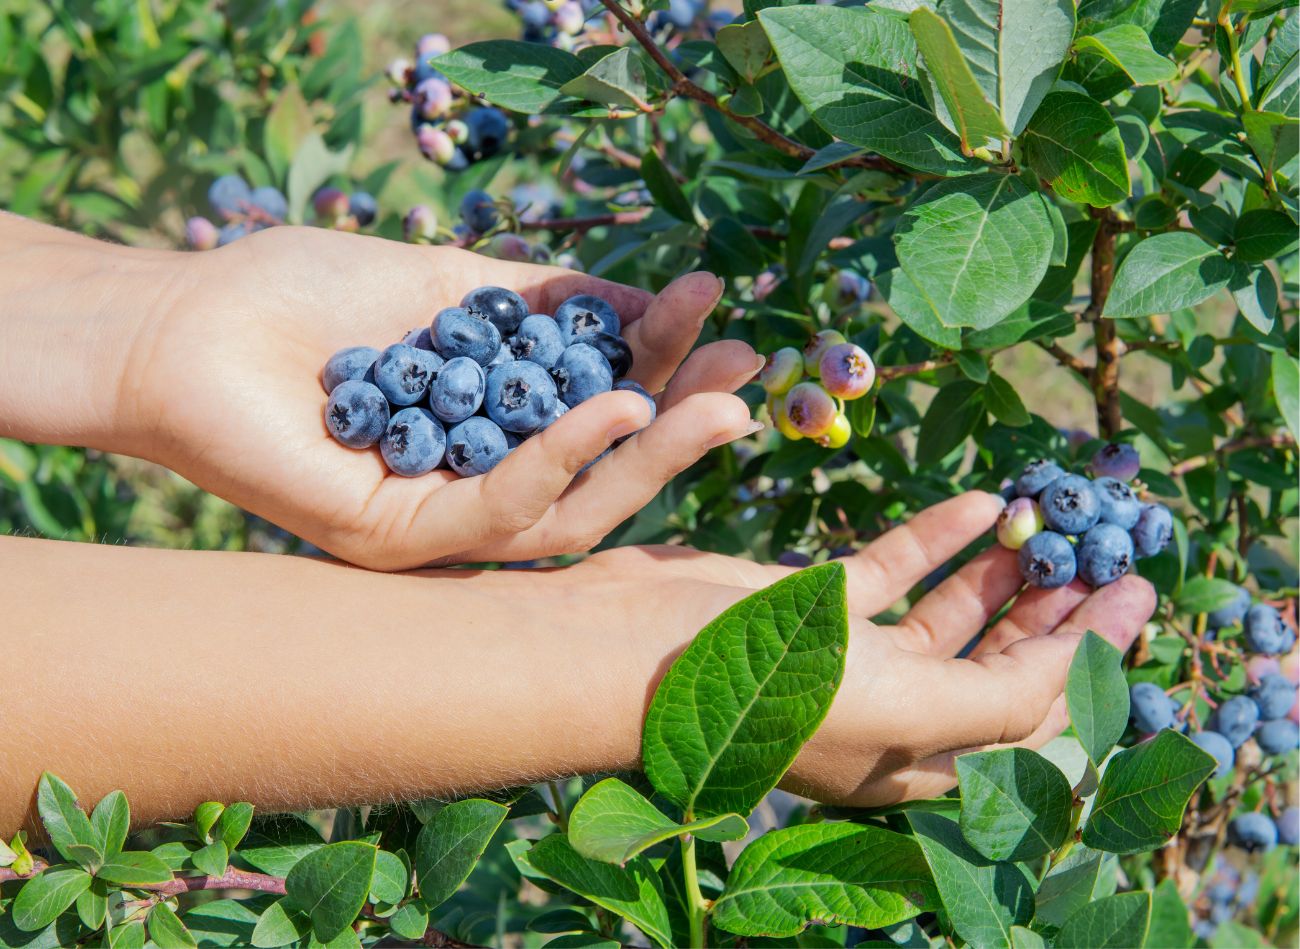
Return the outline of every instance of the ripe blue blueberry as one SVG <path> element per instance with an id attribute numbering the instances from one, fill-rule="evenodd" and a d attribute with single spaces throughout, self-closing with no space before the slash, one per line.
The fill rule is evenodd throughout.
<path id="1" fill-rule="evenodd" d="M 484 397 L 486 380 L 483 368 L 474 360 L 467 357 L 456 357 L 446 361 L 438 372 L 429 389 L 429 405 L 434 414 L 442 421 L 450 424 L 460 422 L 470 417 L 479 409 Z"/>
<path id="2" fill-rule="evenodd" d="M 510 338 L 509 345 L 515 359 L 531 361 L 548 370 L 553 367 L 564 351 L 565 345 L 560 329 L 554 319 L 544 314 L 533 314 L 523 319 L 514 335 Z"/>
<path id="3" fill-rule="evenodd" d="M 490 157 L 498 152 L 508 137 L 509 131 L 509 121 L 502 111 L 494 107 L 479 107 L 470 110 L 465 119 L 468 132 L 467 148 L 477 157 L 482 158 Z"/>
<path id="4" fill-rule="evenodd" d="M 1078 574 L 1089 586 L 1100 587 L 1115 581 L 1127 573 L 1133 562 L 1133 543 L 1127 531 L 1115 524 L 1102 523 L 1094 526 L 1085 533 L 1077 548 Z"/>
<path id="5" fill-rule="evenodd" d="M 485 474 L 507 456 L 509 448 L 505 434 L 498 425 L 487 418 L 476 416 L 467 419 L 451 429 L 447 436 L 446 458 L 449 465 L 456 473 L 466 477 Z"/>
<path id="6" fill-rule="evenodd" d="M 1271 818 L 1261 812 L 1246 812 L 1235 817 L 1229 822 L 1227 835 L 1229 842 L 1249 852 L 1270 850 L 1277 842 L 1278 836 L 1277 827 Z"/>
<path id="7" fill-rule="evenodd" d="M 631 391 L 636 393 L 646 400 L 650 408 L 650 421 L 653 422 L 657 416 L 657 404 L 653 396 L 640 384 L 635 381 L 626 379 L 622 379 L 614 383 L 613 388 L 614 391 Z"/>
<path id="8" fill-rule="evenodd" d="M 442 463 L 446 447 L 446 435 L 442 424 L 425 408 L 409 407 L 396 412 L 390 420 L 380 443 L 381 454 L 388 468 L 400 476 L 413 477 L 425 474 L 435 469 Z"/>
<path id="9" fill-rule="evenodd" d="M 1074 548 L 1063 535 L 1050 531 L 1042 531 L 1030 537 L 1019 549 L 1018 561 L 1021 574 L 1025 581 L 1032 586 L 1045 589 L 1052 589 L 1066 585 L 1075 577 L 1077 568 Z"/>
<path id="10" fill-rule="evenodd" d="M 358 380 L 349 380 L 341 383 L 333 389 L 327 402 L 325 413 L 326 426 L 332 436 L 344 445 L 354 448 L 365 448 L 374 445 L 382 436 L 389 421 L 389 406 L 382 392 L 373 384 Z"/>
<path id="11" fill-rule="evenodd" d="M 1068 535 L 1079 535 L 1085 533 L 1098 522 L 1102 504 L 1089 479 L 1076 475 L 1063 475 L 1047 485 L 1041 492 L 1039 504 L 1046 529 Z"/>
<path id="12" fill-rule="evenodd" d="M 489 363 L 484 367 L 486 372 L 505 364 L 516 360 L 507 342 L 503 341 L 497 353 Z"/>
<path id="13" fill-rule="evenodd" d="M 555 311 L 555 319 L 561 331 L 566 346 L 578 341 L 578 337 L 597 332 L 603 332 L 615 335 L 621 335 L 621 321 L 612 306 L 601 298 L 587 294 L 581 294 L 565 300 Z"/>
<path id="14" fill-rule="evenodd" d="M 1046 459 L 1038 459 L 1028 463 L 1016 480 L 1015 487 L 1018 496 L 1035 498 L 1052 482 L 1066 474 L 1056 463 Z"/>
<path id="15" fill-rule="evenodd" d="M 488 417 L 506 431 L 522 434 L 534 432 L 544 427 L 554 412 L 558 397 L 555 384 L 545 369 L 534 363 L 526 361 L 510 361 L 491 370 L 487 375 L 484 408 Z"/>
<path id="16" fill-rule="evenodd" d="M 475 233 L 481 234 L 491 230 L 499 220 L 499 213 L 492 196 L 478 188 L 466 193 L 461 202 L 459 208 L 461 219 L 468 228 Z"/>
<path id="17" fill-rule="evenodd" d="M 356 220 L 360 226 L 366 226 L 372 223 L 377 215 L 377 203 L 375 198 L 367 192 L 359 191 L 353 193 L 349 199 L 349 212 Z"/>
<path id="18" fill-rule="evenodd" d="M 1251 598 L 1249 592 L 1243 588 L 1237 586 L 1235 596 L 1230 602 L 1207 614 L 1207 624 L 1209 629 L 1214 630 L 1235 625 L 1243 620 L 1251 606 Z"/>
<path id="19" fill-rule="evenodd" d="M 1284 627 L 1279 612 L 1273 607 L 1262 603 L 1251 606 L 1247 612 L 1243 621 L 1244 639 L 1247 646 L 1251 651 L 1268 655 L 1276 655 L 1281 653 L 1284 640 Z"/>
<path id="20" fill-rule="evenodd" d="M 1263 676 L 1260 682 L 1250 690 L 1250 696 L 1258 707 L 1260 720 L 1267 721 L 1284 718 L 1295 703 L 1297 695 L 1297 686 L 1284 676 L 1275 672 Z"/>
<path id="21" fill-rule="evenodd" d="M 1280 719 L 1263 723 L 1255 734 L 1256 743 L 1266 755 L 1281 755 L 1300 747 L 1300 725 L 1289 719 Z"/>
<path id="22" fill-rule="evenodd" d="M 284 223 L 288 215 L 287 199 L 279 189 L 271 186 L 262 186 L 253 190 L 250 197 L 251 204 L 268 217 L 279 223 Z"/>
<path id="23" fill-rule="evenodd" d="M 1214 714 L 1212 721 L 1213 729 L 1224 735 L 1234 747 L 1239 747 L 1252 736 L 1259 719 L 1259 713 L 1255 702 L 1245 696 L 1235 696 L 1222 703 Z"/>
<path id="24" fill-rule="evenodd" d="M 460 306 L 472 315 L 489 321 L 497 328 L 503 338 L 509 337 L 517 332 L 524 319 L 529 316 L 529 306 L 519 294 L 504 288 L 488 286 L 474 289 L 462 299 Z"/>
<path id="25" fill-rule="evenodd" d="M 322 384 L 327 394 L 344 381 L 365 379 L 380 356 L 380 352 L 372 347 L 358 346 L 341 350 L 330 357 L 322 372 Z"/>
<path id="26" fill-rule="evenodd" d="M 1300 841 L 1300 808 L 1294 805 L 1285 809 L 1279 817 L 1277 823 L 1279 841 L 1288 846 L 1296 846 Z"/>
<path id="27" fill-rule="evenodd" d="M 253 231 L 246 222 L 236 221 L 224 225 L 219 229 L 216 247 L 222 247 L 246 236 Z"/>
<path id="28" fill-rule="evenodd" d="M 1130 530 L 1136 525 L 1142 512 L 1142 505 L 1128 484 L 1110 477 L 1099 477 L 1091 483 L 1100 503 L 1099 521 L 1117 525 L 1125 530 Z"/>
<path id="29" fill-rule="evenodd" d="M 451 307 L 441 310 L 436 317 L 431 330 L 434 349 L 445 358 L 469 357 L 483 366 L 492 361 L 499 351 L 501 343 L 501 334 L 491 322 L 473 315 L 459 307 Z"/>
<path id="30" fill-rule="evenodd" d="M 583 343 L 575 343 L 567 348 L 550 371 L 562 401 L 571 408 L 596 395 L 612 389 L 613 378 L 609 363 L 599 351 Z"/>
<path id="31" fill-rule="evenodd" d="M 601 332 L 586 335 L 581 338 L 582 343 L 592 346 L 605 357 L 611 368 L 614 380 L 622 379 L 632 367 L 633 358 L 631 349 L 621 336 Z"/>
<path id="32" fill-rule="evenodd" d="M 1220 733 L 1210 730 L 1196 732 L 1191 737 L 1192 741 L 1215 758 L 1218 764 L 1214 773 L 1214 777 L 1222 777 L 1230 772 L 1235 762 L 1235 750 L 1229 741 Z"/>
<path id="33" fill-rule="evenodd" d="M 374 383 L 391 403 L 400 406 L 409 406 L 421 401 L 427 396 L 430 386 L 445 362 L 439 354 L 400 343 L 386 347 L 374 366 Z"/>
<path id="34" fill-rule="evenodd" d="M 1112 478 L 1126 482 L 1132 480 L 1138 473 L 1140 466 L 1140 460 L 1137 452 L 1131 445 L 1123 443 L 1111 443 L 1102 447 L 1088 465 L 1094 476 Z"/>
<path id="35" fill-rule="evenodd" d="M 228 174 L 219 177 L 213 181 L 209 188 L 207 197 L 214 211 L 220 216 L 227 219 L 247 212 L 248 208 L 252 201 L 252 192 L 247 182 L 240 175 Z"/>
<path id="36" fill-rule="evenodd" d="M 1134 683 L 1130 690 L 1130 705 L 1133 722 L 1138 731 L 1145 733 L 1153 733 L 1176 725 L 1175 715 L 1178 705 L 1159 686 L 1151 682 Z"/>
<path id="37" fill-rule="evenodd" d="M 811 557 L 803 553 L 796 551 L 784 551 L 778 557 L 776 562 L 780 565 L 800 569 L 805 568 L 812 565 L 814 561 Z"/>
<path id="38" fill-rule="evenodd" d="M 402 340 L 403 344 L 419 349 L 434 352 L 431 330 L 427 327 L 410 330 Z"/>
<path id="39" fill-rule="evenodd" d="M 1162 504 L 1147 504 L 1142 506 L 1136 523 L 1130 532 L 1134 544 L 1135 556 L 1142 558 L 1154 556 L 1166 548 L 1173 536 L 1173 518 L 1168 508 Z"/>

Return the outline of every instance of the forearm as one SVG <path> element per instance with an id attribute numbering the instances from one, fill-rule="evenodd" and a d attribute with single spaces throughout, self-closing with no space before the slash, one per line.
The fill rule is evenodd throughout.
<path id="1" fill-rule="evenodd" d="M 574 589 L 563 575 L 508 571 L 382 575 L 300 558 L 119 548 L 0 538 L 0 573 L 9 583 L 3 650 L 9 672 L 0 700 L 0 834 L 31 823 L 29 809 L 40 772 L 50 769 L 68 781 L 88 803 L 115 787 L 127 791 L 137 825 L 183 816 L 202 800 L 247 800 L 267 811 L 432 796 L 636 765 L 643 709 L 670 656 L 684 644 L 645 625 L 629 631 L 598 581 Z"/>

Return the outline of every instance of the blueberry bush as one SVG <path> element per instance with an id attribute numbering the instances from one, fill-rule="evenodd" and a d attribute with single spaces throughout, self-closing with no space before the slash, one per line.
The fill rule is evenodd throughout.
<path id="1" fill-rule="evenodd" d="M 459 43 L 429 33 L 404 62 L 364 69 L 362 26 L 296 2 L 46 4 L 0 18 L 0 200 L 7 208 L 122 241 L 204 247 L 225 227 L 313 223 L 569 266 L 654 290 L 690 268 L 717 271 L 729 287 L 703 338 L 739 338 L 772 355 L 761 382 L 742 391 L 769 431 L 709 454 L 605 543 L 674 542 L 809 567 L 718 616 L 668 670 L 646 714 L 642 774 L 594 775 L 471 798 L 275 817 L 238 803 L 201 805 L 189 821 L 129 834 L 129 803 L 113 793 L 87 813 L 56 775 L 43 776 L 36 796 L 49 843 L 31 851 L 21 835 L 0 848 L 0 945 L 538 945 L 1293 946 L 1300 930 L 1297 884 L 1297 434 L 1300 424 L 1297 254 L 1300 14 L 1271 0 L 878 0 L 832 4 L 749 0 L 720 9 L 692 0 L 512 2 L 518 37 Z M 1068 731 L 1039 752 L 1013 748 L 961 756 L 953 794 L 878 810 L 837 809 L 782 797 L 772 789 L 835 698 L 847 634 L 841 556 L 923 507 L 971 487 L 1013 499 L 995 534 L 1044 586 L 1066 569 L 1098 584 L 1135 569 L 1162 594 L 1157 614 L 1127 657 L 1089 634 L 1070 666 Z M 294 539 L 152 471 L 94 453 L 0 442 L 0 526 L 49 536 L 294 550 Z M 380 355 L 373 349 L 337 371 L 364 374 Z M 379 155 L 386 126 L 407 154 Z"/>

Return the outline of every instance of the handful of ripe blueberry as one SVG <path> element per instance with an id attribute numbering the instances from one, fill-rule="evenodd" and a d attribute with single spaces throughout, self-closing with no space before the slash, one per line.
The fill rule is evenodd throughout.
<path id="1" fill-rule="evenodd" d="M 323 367 L 322 384 L 328 395 L 324 420 L 331 435 L 342 444 L 359 450 L 378 445 L 388 469 L 408 478 L 426 474 L 444 463 L 462 477 L 487 473 L 524 439 L 539 433 L 571 408 L 596 395 L 614 389 L 635 391 L 656 408 L 652 396 L 636 382 L 624 379 L 632 364 L 632 352 L 621 334 L 621 321 L 611 305 L 599 297 L 578 294 L 559 305 L 554 316 L 530 313 L 526 301 L 515 292 L 499 287 L 480 287 L 468 293 L 458 306 L 440 310 L 430 328 L 418 328 L 381 352 L 368 346 L 351 347 L 334 354 Z"/>
<path id="2" fill-rule="evenodd" d="M 871 390 L 877 373 L 870 355 L 835 330 L 823 330 L 812 337 L 802 351 L 788 346 L 770 354 L 758 381 L 767 393 L 766 407 L 773 424 L 781 434 L 790 439 L 811 438 L 822 446 L 837 449 L 846 445 L 853 431 L 844 410 L 844 402 L 860 398 Z"/>

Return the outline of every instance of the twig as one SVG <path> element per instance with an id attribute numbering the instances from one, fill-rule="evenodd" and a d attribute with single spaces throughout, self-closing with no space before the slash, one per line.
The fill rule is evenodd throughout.
<path id="1" fill-rule="evenodd" d="M 896 366 L 878 367 L 877 372 L 877 378 L 883 382 L 924 372 L 943 367 L 953 362 L 953 356 L 945 354 L 932 359 L 915 363 Z"/>
<path id="2" fill-rule="evenodd" d="M 519 221 L 520 230 L 575 231 L 582 233 L 595 227 L 639 223 L 649 216 L 654 208 L 645 207 L 627 211 L 617 212 L 578 218 L 556 218 L 531 221 Z"/>
<path id="3" fill-rule="evenodd" d="M 1285 433 L 1277 433 L 1267 436 L 1256 436 L 1239 438 L 1226 442 L 1213 452 L 1191 457 L 1170 467 L 1170 477 L 1177 477 L 1210 464 L 1221 456 L 1248 449 L 1265 447 L 1282 448 L 1294 448 L 1296 444 L 1294 438 Z"/>
<path id="4" fill-rule="evenodd" d="M 1048 343 L 1039 342 L 1040 347 L 1051 355 L 1062 365 L 1086 377 L 1090 377 L 1093 369 L 1085 363 L 1082 359 L 1067 351 L 1059 344 L 1054 342 Z"/>
<path id="5" fill-rule="evenodd" d="M 1097 413 L 1099 435 L 1105 438 L 1113 437 L 1122 427 L 1123 421 L 1119 394 L 1120 359 L 1124 351 L 1124 343 L 1119 339 L 1114 321 L 1103 318 L 1102 314 L 1113 282 L 1115 262 L 1115 240 L 1117 220 L 1112 210 L 1093 211 L 1100 222 L 1092 245 L 1091 258 L 1090 299 L 1082 317 L 1086 321 L 1094 321 L 1094 338 L 1097 361 L 1092 373 L 1091 379 Z"/>

